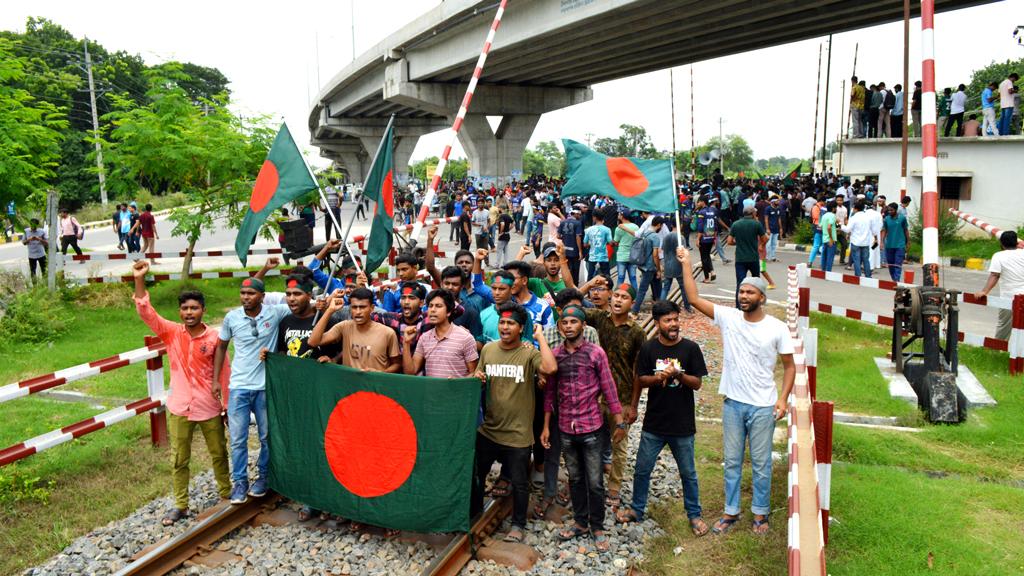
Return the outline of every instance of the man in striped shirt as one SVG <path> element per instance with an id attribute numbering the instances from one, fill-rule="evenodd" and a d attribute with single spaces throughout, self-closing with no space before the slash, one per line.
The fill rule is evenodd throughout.
<path id="1" fill-rule="evenodd" d="M 420 330 L 415 326 L 404 327 L 403 338 L 406 344 L 402 352 L 404 374 L 413 375 L 424 373 L 427 377 L 450 378 L 468 377 L 475 372 L 479 358 L 475 339 L 469 331 L 451 323 L 451 316 L 456 307 L 454 298 L 447 290 L 436 289 L 427 294 L 427 322 L 435 327 L 421 334 L 414 353 L 412 347 Z"/>
<path id="2" fill-rule="evenodd" d="M 609 550 L 609 542 L 604 527 L 605 505 L 605 490 L 603 482 L 602 454 L 603 442 L 601 430 L 603 420 L 599 399 L 603 396 L 613 416 L 616 428 L 612 436 L 613 444 L 622 441 L 625 435 L 621 406 L 605 352 L 601 347 L 585 341 L 581 338 L 586 318 L 584 310 L 580 306 L 569 305 L 562 310 L 559 325 L 566 339 L 564 344 L 554 350 L 559 370 L 545 389 L 544 426 L 539 439 L 545 448 L 550 448 L 550 419 L 556 400 L 559 408 L 557 423 L 561 436 L 562 450 L 570 482 L 570 490 L 575 524 L 559 532 L 557 536 L 563 542 L 592 532 L 598 552 Z"/>

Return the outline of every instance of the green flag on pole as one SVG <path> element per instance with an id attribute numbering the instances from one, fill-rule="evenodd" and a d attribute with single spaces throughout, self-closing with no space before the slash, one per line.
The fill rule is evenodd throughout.
<path id="1" fill-rule="evenodd" d="M 235 243 L 236 252 L 243 266 L 247 264 L 247 253 L 260 228 L 269 216 L 280 207 L 319 187 L 313 178 L 286 125 L 282 124 L 265 161 L 258 174 L 249 203 L 249 208 L 240 227 Z"/>
<path id="2" fill-rule="evenodd" d="M 360 522 L 388 528 L 420 532 L 468 531 L 476 426 L 482 385 L 478 379 L 442 379 L 369 372 L 270 353 L 266 362 L 266 388 L 268 409 L 270 456 L 269 481 L 271 488 L 291 499 Z"/>
<path id="3" fill-rule="evenodd" d="M 794 185 L 799 179 L 800 173 L 802 169 L 802 161 L 797 167 L 789 171 L 783 180 L 783 185 Z"/>
<path id="4" fill-rule="evenodd" d="M 365 269 L 369 276 L 387 258 L 393 243 L 394 211 L 393 156 L 393 126 L 389 123 L 365 182 L 363 194 L 376 203 L 369 236 Z"/>
<path id="5" fill-rule="evenodd" d="M 576 141 L 563 139 L 567 164 L 567 181 L 561 193 L 561 197 L 600 195 L 613 199 L 634 210 L 668 213 L 676 211 L 678 206 L 671 159 L 657 160 L 605 156 Z"/>

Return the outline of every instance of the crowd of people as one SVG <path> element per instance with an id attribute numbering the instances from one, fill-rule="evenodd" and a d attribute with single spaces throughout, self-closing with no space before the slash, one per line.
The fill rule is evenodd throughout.
<path id="1" fill-rule="evenodd" d="M 1021 130 L 1020 109 L 1020 93 L 1015 83 L 1020 79 L 1017 73 L 1010 73 L 1005 79 L 988 83 L 981 93 L 975 96 L 978 100 L 969 104 L 966 84 L 959 84 L 956 89 L 944 88 L 936 103 L 937 131 L 945 137 L 956 136 L 974 137 L 1019 134 Z M 898 83 L 889 89 L 884 81 L 869 85 L 853 75 L 849 100 L 851 132 L 851 138 L 902 138 L 905 118 L 904 87 Z M 909 102 L 911 118 L 907 125 L 916 137 L 921 137 L 922 82 L 916 80 Z M 969 113 L 974 105 L 979 106 L 983 119 L 979 122 L 977 113 Z"/>
<path id="2" fill-rule="evenodd" d="M 572 507 L 572 519 L 556 536 L 562 541 L 591 536 L 598 551 L 608 550 L 607 513 L 623 524 L 644 519 L 650 478 L 658 454 L 667 444 L 677 464 L 684 491 L 684 504 L 694 535 L 729 532 L 741 517 L 740 481 L 747 441 L 754 473 L 750 528 L 759 534 L 769 530 L 772 430 L 785 411 L 795 373 L 788 331 L 782 322 L 765 313 L 768 285 L 755 273 L 740 280 L 735 306 L 714 304 L 701 296 L 694 278 L 686 234 L 657 235 L 675 219 L 669 215 L 637 215 L 603 200 L 588 199 L 563 211 L 561 199 L 544 192 L 546 183 L 522 195 L 478 193 L 476 209 L 456 191 L 445 205 L 464 205 L 463 214 L 500 207 L 496 222 L 471 216 L 468 229 L 456 224 L 456 233 L 475 236 L 478 248 L 456 252 L 452 264 L 439 268 L 432 250 L 399 253 L 395 261 L 397 285 L 375 289 L 350 257 L 330 264 L 341 243 L 333 238 L 306 264 L 292 269 L 282 293 L 266 292 L 263 276 L 280 263 L 275 257 L 239 286 L 241 307 L 228 312 L 219 331 L 203 323 L 203 294 L 188 290 L 179 296 L 181 323 L 160 319 L 149 302 L 144 279 L 150 264 L 143 259 L 134 264 L 135 302 L 141 318 L 167 343 L 172 365 L 170 410 L 175 504 L 163 521 L 169 526 L 188 514 L 189 445 L 196 426 L 206 437 L 221 495 L 236 504 L 266 493 L 269 457 L 263 360 L 273 352 L 367 370 L 433 377 L 475 377 L 487 383 L 482 420 L 478 430 L 470 514 L 482 509 L 488 474 L 495 462 L 501 463 L 499 478 L 489 483 L 492 495 L 512 494 L 513 514 L 506 541 L 522 542 L 531 516 L 542 519 L 556 502 Z M 640 295 L 628 275 L 613 281 L 609 256 L 628 238 L 631 245 L 618 265 L 641 270 L 640 286 L 650 285 L 655 275 L 677 279 L 686 308 L 708 315 L 724 334 L 724 366 L 719 391 L 724 396 L 725 508 L 717 522 L 704 521 L 694 456 L 695 396 L 708 372 L 701 347 L 683 335 L 680 322 L 691 313 L 656 289 L 650 311 L 658 330 L 649 340 L 637 321 Z M 746 246 L 747 239 L 766 245 L 768 236 L 751 205 L 726 237 L 744 251 L 744 267 L 756 273 L 757 246 Z M 552 233 L 554 239 L 527 244 L 514 255 L 498 256 L 506 234 L 535 235 L 535 229 Z M 698 239 L 724 223 L 723 211 L 702 212 L 718 203 L 698 200 L 686 221 L 715 219 L 698 230 Z M 255 478 L 249 478 L 247 445 L 250 417 L 255 420 L 260 447 Z M 638 452 L 630 455 L 624 437 L 638 419 L 644 389 L 647 397 Z M 621 493 L 626 460 L 635 458 L 632 498 L 624 502 Z M 772 369 L 780 357 L 785 368 L 780 392 Z M 427 244 L 433 244 L 442 234 L 436 226 L 428 229 Z M 322 513 L 307 506 L 302 509 L 302 520 Z M 782 232 L 783 219 L 770 215 L 774 231 Z M 569 483 L 560 487 L 558 470 L 564 466 Z M 580 261 L 588 262 L 588 278 L 581 280 Z M 643 255 L 643 265 L 632 264 L 634 251 Z M 530 508 L 531 484 L 540 495 Z M 221 415 L 227 416 L 227 440 Z"/>

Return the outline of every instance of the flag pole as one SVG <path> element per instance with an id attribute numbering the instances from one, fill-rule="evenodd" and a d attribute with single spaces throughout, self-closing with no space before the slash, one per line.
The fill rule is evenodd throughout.
<path id="1" fill-rule="evenodd" d="M 429 214 L 430 208 L 437 194 L 437 191 L 453 145 L 462 125 L 481 75 L 490 49 L 493 43 L 495 35 L 506 7 L 507 0 L 501 0 L 479 56 L 471 79 L 468 85 L 463 99 L 451 128 L 448 132 L 448 141 L 440 158 L 433 177 L 423 200 L 423 204 L 409 238 L 411 243 L 415 243 Z"/>

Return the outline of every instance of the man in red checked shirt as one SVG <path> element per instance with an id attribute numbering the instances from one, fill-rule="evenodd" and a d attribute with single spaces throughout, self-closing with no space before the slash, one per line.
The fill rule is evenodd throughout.
<path id="1" fill-rule="evenodd" d="M 200 428 L 207 445 L 221 498 L 228 499 L 231 489 L 228 466 L 225 430 L 222 416 L 227 407 L 230 372 L 230 360 L 226 355 L 220 374 L 220 382 L 214 385 L 213 378 L 214 355 L 218 342 L 218 330 L 207 326 L 202 320 L 205 312 L 205 300 L 202 292 L 187 290 L 178 296 L 180 324 L 160 317 L 151 304 L 145 285 L 145 277 L 149 270 L 149 261 L 139 260 L 132 266 L 135 285 L 134 300 L 140 317 L 166 345 L 170 366 L 170 390 L 166 401 L 167 411 L 167 424 L 171 440 L 172 454 L 172 481 L 175 505 L 162 520 L 163 526 L 170 526 L 188 514 L 188 492 L 192 438 L 196 426 Z"/>

